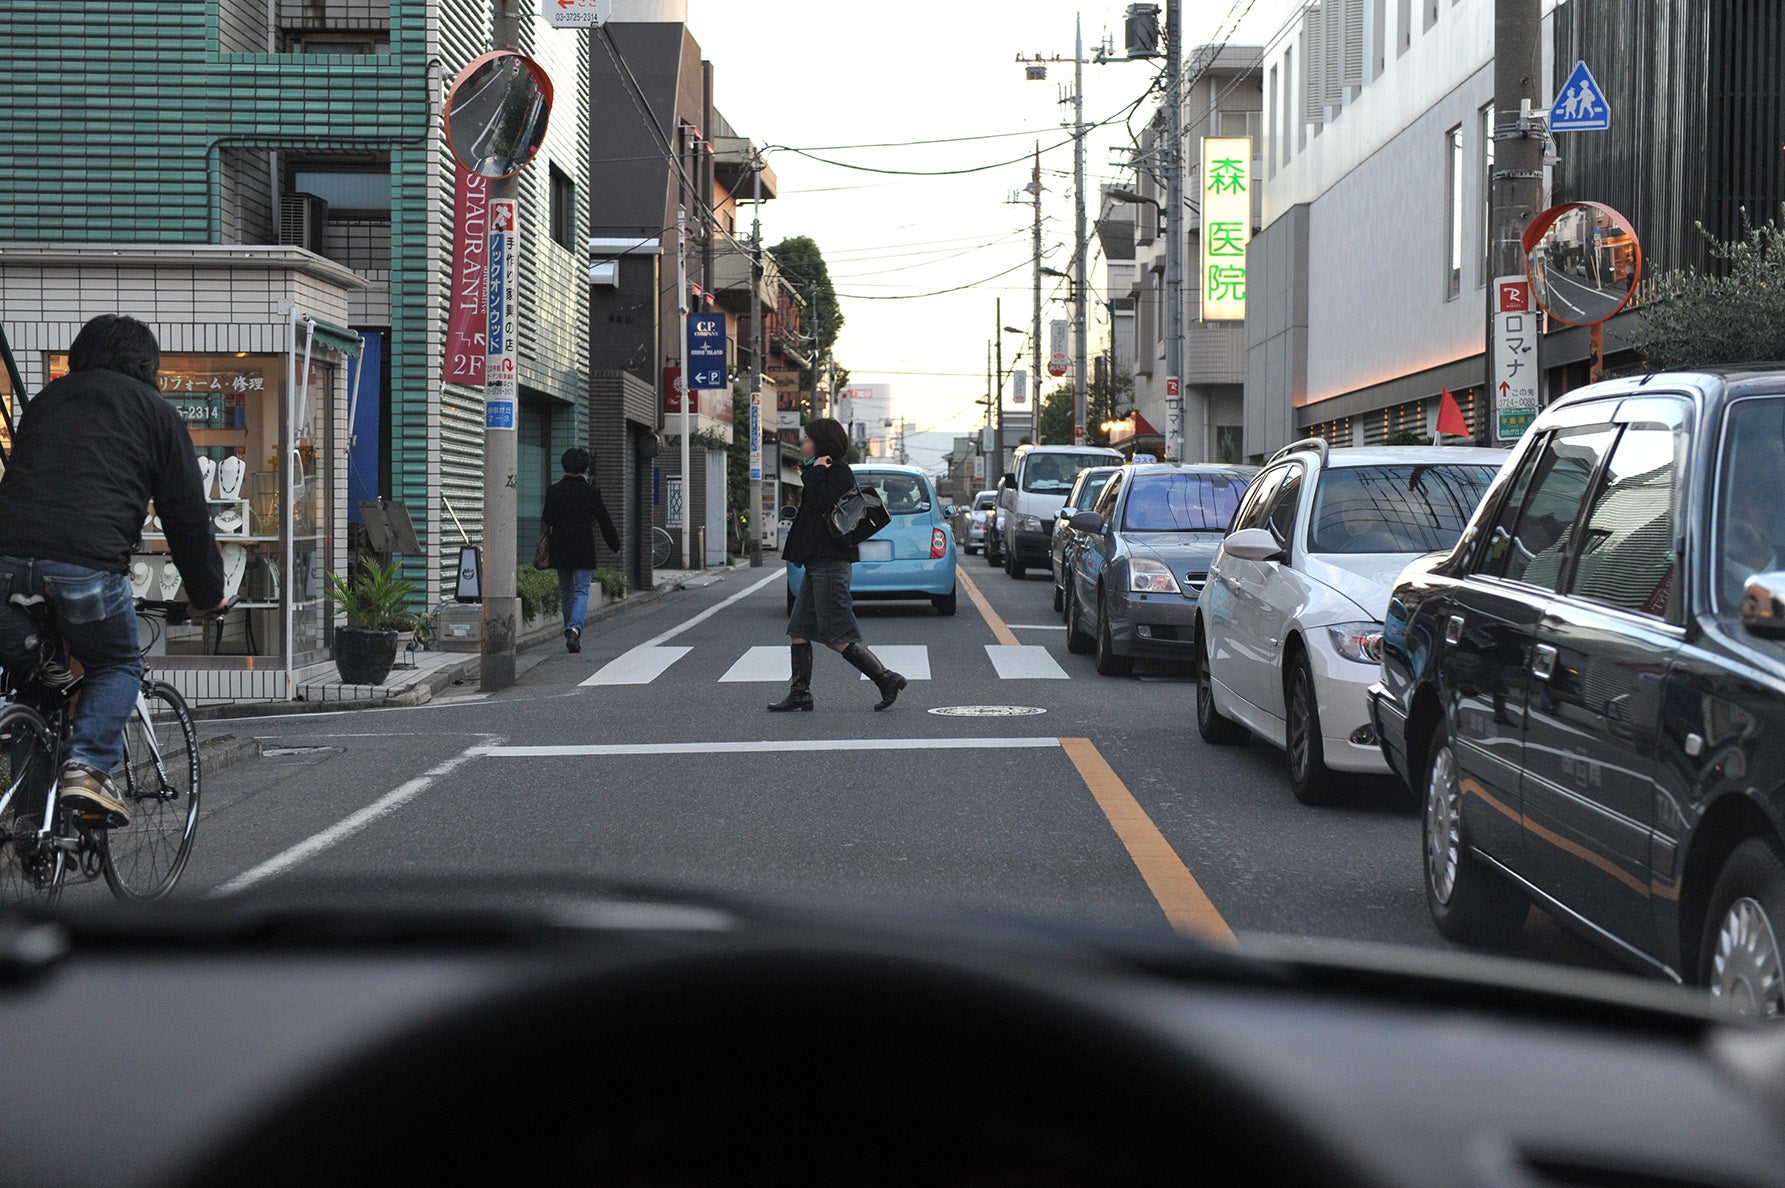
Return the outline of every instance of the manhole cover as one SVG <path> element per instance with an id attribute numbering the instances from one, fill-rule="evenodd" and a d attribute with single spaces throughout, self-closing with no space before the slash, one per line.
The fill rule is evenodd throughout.
<path id="1" fill-rule="evenodd" d="M 1044 714 L 1046 710 L 1039 707 L 1004 705 L 963 705 L 930 708 L 927 712 L 934 715 L 969 717 L 1014 717 Z"/>

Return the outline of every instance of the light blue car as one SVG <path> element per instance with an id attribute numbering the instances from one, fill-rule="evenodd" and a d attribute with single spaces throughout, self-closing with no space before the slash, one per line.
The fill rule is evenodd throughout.
<path id="1" fill-rule="evenodd" d="M 851 590 L 855 600 L 881 599 L 898 600 L 928 599 L 941 615 L 954 615 L 957 609 L 955 544 L 949 522 L 954 509 L 937 504 L 929 479 L 916 467 L 875 463 L 851 468 L 859 484 L 876 488 L 891 517 L 891 523 L 860 545 L 860 559 L 853 567 Z M 787 568 L 787 603 L 790 610 L 804 577 L 803 567 L 789 562 Z"/>

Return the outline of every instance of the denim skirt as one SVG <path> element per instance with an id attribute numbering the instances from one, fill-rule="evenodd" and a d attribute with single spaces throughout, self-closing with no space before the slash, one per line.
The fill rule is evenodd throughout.
<path id="1" fill-rule="evenodd" d="M 854 615 L 850 590 L 853 563 L 839 559 L 811 558 L 805 566 L 804 578 L 797 594 L 787 628 L 789 636 L 828 645 L 860 642 L 862 637 Z"/>

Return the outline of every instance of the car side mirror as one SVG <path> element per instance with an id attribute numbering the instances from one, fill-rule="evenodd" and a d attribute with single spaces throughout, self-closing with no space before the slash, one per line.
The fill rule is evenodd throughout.
<path id="1" fill-rule="evenodd" d="M 1014 489 L 1016 485 L 1014 472 L 1006 472 L 1001 476 L 999 484 L 1001 488 L 1010 489 Z"/>
<path id="2" fill-rule="evenodd" d="M 1105 522 L 1102 516 L 1092 511 L 1086 511 L 1073 514 L 1068 522 L 1074 530 L 1082 531 L 1092 534 L 1101 534 L 1105 527 Z"/>
<path id="3" fill-rule="evenodd" d="M 792 521 L 797 515 L 797 508 L 791 505 L 780 507 L 779 516 L 780 519 Z"/>
<path id="4" fill-rule="evenodd" d="M 948 504 L 943 508 L 942 513 L 944 518 L 951 519 L 955 517 L 959 510 L 956 505 Z"/>
<path id="5" fill-rule="evenodd" d="M 1744 628 L 1751 634 L 1764 638 L 1785 638 L 1785 572 L 1764 572 L 1749 577 L 1744 584 L 1741 606 L 1741 617 Z"/>
<path id="6" fill-rule="evenodd" d="M 1223 549 L 1227 554 L 1243 560 L 1262 562 L 1274 562 L 1285 560 L 1284 551 L 1269 531 L 1259 528 L 1246 528 L 1227 536 L 1223 544 Z"/>

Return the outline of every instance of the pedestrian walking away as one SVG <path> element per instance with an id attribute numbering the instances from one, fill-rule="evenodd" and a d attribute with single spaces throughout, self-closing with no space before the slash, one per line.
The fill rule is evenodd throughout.
<path id="1" fill-rule="evenodd" d="M 38 623 L 20 602 L 47 602 L 56 616 L 58 631 L 85 673 L 58 795 L 91 820 L 117 828 L 131 819 L 110 775 L 124 758 L 124 731 L 142 686 L 142 663 L 134 598 L 127 574 L 151 502 L 192 608 L 211 615 L 227 608 L 224 571 L 193 441 L 179 413 L 157 387 L 161 351 L 150 327 L 134 318 L 105 314 L 86 323 L 68 348 L 69 373 L 46 386 L 23 415 L 0 489 L 0 659 L 20 684 L 48 660 Z"/>
<path id="2" fill-rule="evenodd" d="M 792 679 L 787 697 L 768 706 L 770 712 L 809 711 L 815 707 L 810 688 L 813 665 L 813 641 L 826 645 L 871 679 L 881 696 L 874 710 L 888 709 L 908 683 L 903 675 L 887 669 L 865 645 L 853 612 L 851 592 L 852 565 L 859 557 L 858 547 L 834 535 L 827 518 L 839 500 L 857 486 L 846 460 L 849 446 L 847 430 L 835 419 L 819 418 L 806 425 L 801 441 L 804 487 L 802 500 L 783 546 L 784 560 L 803 566 L 805 572 L 788 623 Z"/>
<path id="3" fill-rule="evenodd" d="M 573 446 L 560 457 L 565 476 L 548 490 L 542 513 L 542 533 L 548 566 L 557 570 L 566 646 L 569 653 L 580 653 L 592 572 L 598 560 L 595 530 L 616 555 L 621 548 L 618 534 L 602 498 L 589 476 L 590 455 L 586 450 Z"/>

